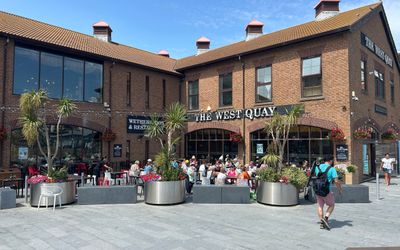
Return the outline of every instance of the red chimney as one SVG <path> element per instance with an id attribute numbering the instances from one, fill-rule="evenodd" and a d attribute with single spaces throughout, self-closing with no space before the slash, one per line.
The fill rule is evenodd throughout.
<path id="1" fill-rule="evenodd" d="M 109 25 L 105 22 L 104 21 L 100 21 L 94 24 L 93 25 L 93 36 L 98 39 L 103 41 L 110 42 L 111 42 L 111 36 L 112 30 Z"/>
<path id="2" fill-rule="evenodd" d="M 340 0 L 320 0 L 320 1 L 314 8 L 316 12 L 315 14 L 317 22 L 319 20 L 324 20 L 324 19 L 332 17 L 338 14 L 339 12 L 339 6 Z"/>
<path id="3" fill-rule="evenodd" d="M 166 57 L 168 57 L 169 59 L 170 55 L 169 57 L 169 52 L 166 50 L 160 50 L 158 53 L 158 55 Z"/>
<path id="4" fill-rule="evenodd" d="M 197 55 L 207 52 L 210 48 L 210 40 L 207 38 L 203 36 L 196 41 L 197 51 Z"/>

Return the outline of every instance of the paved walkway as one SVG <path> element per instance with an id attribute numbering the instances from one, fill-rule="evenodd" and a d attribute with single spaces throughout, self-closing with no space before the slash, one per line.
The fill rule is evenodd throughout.
<path id="1" fill-rule="evenodd" d="M 53 214 L 51 209 L 36 209 L 22 206 L 15 209 L 0 210 L 0 249 L 170 249 L 344 249 L 348 247 L 400 246 L 400 181 L 396 178 L 389 191 L 383 187 L 381 200 L 376 201 L 374 182 L 366 183 L 370 188 L 370 204 L 338 204 L 331 220 L 333 229 L 329 231 L 319 229 L 315 205 L 302 200 L 302 205 L 294 207 L 272 207 L 255 203 L 248 205 L 203 205 L 188 203 L 176 206 L 152 206 L 141 203 L 130 205 L 118 205 L 88 206 L 70 205 L 58 210 Z"/>

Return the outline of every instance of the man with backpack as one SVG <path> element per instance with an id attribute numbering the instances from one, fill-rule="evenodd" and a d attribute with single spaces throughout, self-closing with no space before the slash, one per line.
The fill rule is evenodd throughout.
<path id="1" fill-rule="evenodd" d="M 324 164 L 317 166 L 315 170 L 315 176 L 313 182 L 313 188 L 316 195 L 318 208 L 318 214 L 320 221 L 320 228 L 330 230 L 330 226 L 328 220 L 334 209 L 335 200 L 331 185 L 334 182 L 341 195 L 342 193 L 342 188 L 338 176 L 336 169 L 333 166 L 333 160 L 331 157 L 326 159 Z M 328 207 L 324 217 L 324 210 L 323 210 L 325 203 Z"/>

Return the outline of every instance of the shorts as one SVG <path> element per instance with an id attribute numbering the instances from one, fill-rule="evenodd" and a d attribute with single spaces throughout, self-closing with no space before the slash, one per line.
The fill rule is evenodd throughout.
<path id="1" fill-rule="evenodd" d="M 393 169 L 383 168 L 383 172 L 386 173 L 391 174 L 392 170 Z"/>
<path id="2" fill-rule="evenodd" d="M 317 199 L 318 206 L 321 208 L 323 208 L 325 204 L 328 206 L 333 206 L 335 203 L 334 195 L 333 192 L 331 192 L 325 197 L 324 197 L 316 195 Z"/>

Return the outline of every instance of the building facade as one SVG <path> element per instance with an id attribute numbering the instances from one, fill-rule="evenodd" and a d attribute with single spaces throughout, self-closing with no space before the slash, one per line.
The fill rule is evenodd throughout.
<path id="1" fill-rule="evenodd" d="M 317 20 L 268 34 L 262 34 L 263 24 L 255 19 L 246 26 L 246 40 L 222 48 L 210 49 L 210 40 L 202 36 L 196 43 L 198 50 L 196 55 L 176 60 L 169 57 L 166 51 L 155 54 L 118 44 L 111 40 L 111 29 L 104 21 L 94 24 L 93 37 L 5 13 L 0 13 L 0 77 L 3 81 L 0 90 L 2 94 L 1 125 L 10 136 L 1 142 L 1 161 L 3 166 L 22 161 L 20 154 L 28 151 L 28 159 L 37 158 L 36 148 L 27 148 L 21 135 L 18 104 L 19 94 L 43 87 L 55 101 L 63 96 L 72 99 L 78 104 L 78 111 L 64 121 L 61 135 L 62 145 L 59 157 L 60 162 L 67 158 L 87 160 L 107 155 L 113 163 L 153 157 L 159 151 L 159 143 L 142 135 L 150 113 L 161 114 L 167 105 L 177 101 L 186 104 L 188 111 L 188 122 L 176 153 L 181 157 L 195 156 L 213 161 L 226 154 L 248 162 L 264 155 L 271 141 L 263 130 L 267 121 L 277 112 L 283 113 L 296 105 L 303 105 L 305 110 L 290 133 L 285 160 L 292 163 L 311 162 L 318 157 L 334 156 L 336 163 L 359 165 L 359 177 L 372 175 L 382 154 L 388 152 L 399 158 L 397 140 L 388 140 L 388 134 L 400 132 L 399 98 L 400 94 L 399 60 L 382 4 L 375 4 L 344 12 L 339 12 L 339 1 L 322 0 L 315 7 Z M 332 138 L 332 129 L 342 131 L 346 138 L 342 141 Z M 108 141 L 103 133 L 112 130 L 116 138 Z M 52 120 L 50 107 L 48 119 Z"/>

